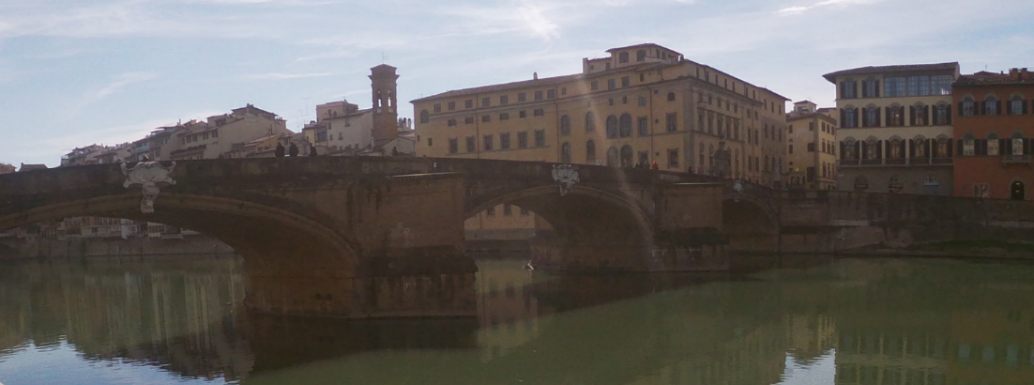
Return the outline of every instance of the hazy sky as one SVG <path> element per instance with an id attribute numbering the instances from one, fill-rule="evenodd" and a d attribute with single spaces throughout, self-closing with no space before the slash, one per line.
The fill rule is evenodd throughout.
<path id="1" fill-rule="evenodd" d="M 60 156 L 73 148 L 94 143 L 111 145 L 143 138 L 152 128 L 229 111 L 249 103 L 287 118 L 288 128 L 299 132 L 301 123 L 314 118 L 314 104 L 345 98 L 363 108 L 370 107 L 368 69 L 383 62 L 399 68 L 399 99 L 406 102 L 401 114 L 412 117 L 409 100 L 454 89 L 529 79 L 535 71 L 542 77 L 579 73 L 582 57 L 603 57 L 608 48 L 647 42 L 659 44 L 795 100 L 810 99 L 825 107 L 833 103 L 834 87 L 820 76 L 825 73 L 859 66 L 960 61 L 963 73 L 1034 66 L 1034 5 L 1027 0 L 523 0 L 473 2 L 388 0 L 372 1 L 296 0 L 0 0 L 0 162 L 59 164 Z"/>

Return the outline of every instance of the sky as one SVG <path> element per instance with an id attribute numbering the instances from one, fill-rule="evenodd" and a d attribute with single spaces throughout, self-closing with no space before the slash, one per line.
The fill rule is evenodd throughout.
<path id="1" fill-rule="evenodd" d="M 833 106 L 836 89 L 820 75 L 834 71 L 872 65 L 960 62 L 963 73 L 1034 66 L 1034 5 L 1026 0 L 539 0 L 428 1 L 400 0 L 353 1 L 313 0 L 0 0 L 0 164 L 41 163 L 56 167 L 62 154 L 90 144 L 114 145 L 143 138 L 154 128 L 223 113 L 250 103 L 287 119 L 287 127 L 297 133 L 304 122 L 314 119 L 315 104 L 346 99 L 362 108 L 370 108 L 369 68 L 383 63 L 398 67 L 400 114 L 412 118 L 411 100 L 451 90 L 507 82 L 579 73 L 583 58 L 605 57 L 608 48 L 652 42 L 795 100 L 809 99 L 823 106 Z"/>

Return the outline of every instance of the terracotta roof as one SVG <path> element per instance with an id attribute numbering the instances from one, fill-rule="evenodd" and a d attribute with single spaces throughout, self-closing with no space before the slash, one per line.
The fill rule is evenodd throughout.
<path id="1" fill-rule="evenodd" d="M 1018 73 L 1016 77 L 1011 74 L 997 73 L 983 71 L 972 74 L 959 76 L 953 86 L 972 86 L 995 85 L 1034 85 L 1034 73 L 1029 73 L 1024 74 Z"/>
<path id="2" fill-rule="evenodd" d="M 537 87 L 554 85 L 582 78 L 584 74 L 575 74 L 573 75 L 568 75 L 536 79 L 500 84 L 476 87 L 457 90 L 453 90 L 422 98 L 416 99 L 410 102 L 414 103 L 434 99 L 459 96 L 470 95 L 488 92 L 494 92 L 531 87 Z"/>
<path id="3" fill-rule="evenodd" d="M 946 63 L 926 64 L 895 65 L 885 66 L 870 66 L 851 69 L 838 71 L 825 74 L 823 77 L 832 83 L 836 83 L 836 77 L 846 75 L 854 75 L 875 74 L 893 72 L 935 71 L 942 70 L 951 70 L 958 71 L 959 66 L 958 62 L 950 62 Z"/>

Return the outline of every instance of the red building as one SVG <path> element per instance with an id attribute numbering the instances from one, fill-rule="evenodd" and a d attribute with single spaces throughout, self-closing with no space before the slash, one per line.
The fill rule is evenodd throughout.
<path id="1" fill-rule="evenodd" d="M 1031 155 L 1034 149 L 1034 74 L 1023 68 L 1010 70 L 1008 74 L 1001 73 L 979 72 L 959 77 L 953 86 L 953 99 L 958 107 L 953 128 L 954 136 L 959 148 L 954 163 L 954 191 L 956 196 L 1034 200 L 1034 191 L 1027 193 L 1025 189 L 1034 183 L 1034 166 Z"/>

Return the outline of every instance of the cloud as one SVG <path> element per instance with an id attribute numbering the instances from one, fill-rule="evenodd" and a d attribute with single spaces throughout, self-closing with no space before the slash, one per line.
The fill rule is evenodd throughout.
<path id="1" fill-rule="evenodd" d="M 556 3 L 523 0 L 504 3 L 492 6 L 469 6 L 449 7 L 438 12 L 463 19 L 463 28 L 467 33 L 477 35 L 512 33 L 517 33 L 546 40 L 550 40 L 560 37 L 560 25 L 551 18 L 565 14 L 557 9 L 563 6 Z"/>
<path id="2" fill-rule="evenodd" d="M 95 95 L 97 99 L 104 98 L 119 91 L 121 89 L 132 84 L 147 81 L 156 78 L 157 74 L 145 72 L 128 72 L 120 75 L 117 80 L 116 80 L 99 90 Z"/>
<path id="3" fill-rule="evenodd" d="M 336 73 L 328 72 L 320 72 L 318 73 L 274 73 L 256 74 L 244 75 L 244 78 L 248 80 L 284 80 L 319 77 L 333 76 Z"/>
<path id="4" fill-rule="evenodd" d="M 809 6 L 793 6 L 781 9 L 776 12 L 778 16 L 785 16 L 801 14 L 812 9 L 831 6 L 838 6 L 842 7 L 854 5 L 865 5 L 880 2 L 885 0 L 824 0 Z"/>

